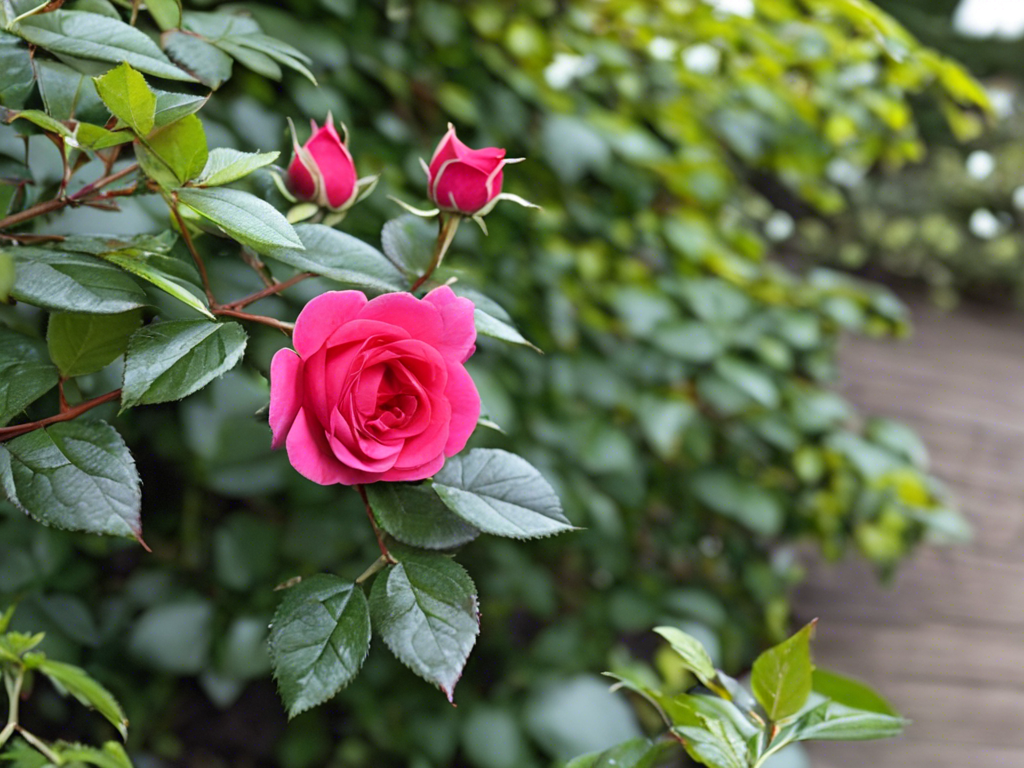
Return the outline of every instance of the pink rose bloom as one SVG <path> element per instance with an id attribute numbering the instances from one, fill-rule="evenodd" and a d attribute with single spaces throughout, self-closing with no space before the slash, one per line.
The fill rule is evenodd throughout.
<path id="1" fill-rule="evenodd" d="M 324 127 L 318 127 L 315 121 L 311 121 L 314 135 L 301 147 L 293 140 L 294 156 L 287 169 L 287 185 L 292 194 L 299 200 L 311 202 L 334 211 L 344 211 L 353 205 L 359 192 L 358 177 L 352 157 L 346 145 L 335 129 L 333 118 L 329 115 Z"/>
<path id="2" fill-rule="evenodd" d="M 421 300 L 408 293 L 390 293 L 368 300 L 360 290 L 327 292 L 308 302 L 297 319 L 293 338 L 295 350 L 281 349 L 273 359 L 271 369 L 270 423 L 275 448 L 285 444 L 290 461 L 297 471 L 315 483 L 352 485 L 384 481 L 418 481 L 436 474 L 448 458 L 462 450 L 478 422 L 481 398 L 463 363 L 475 352 L 474 304 L 445 286 L 431 291 Z"/>
<path id="3" fill-rule="evenodd" d="M 428 196 L 435 205 L 442 210 L 469 216 L 486 214 L 493 207 L 502 191 L 503 168 L 508 162 L 505 149 L 492 147 L 475 150 L 469 148 L 457 138 L 454 127 L 449 124 L 449 129 L 435 150 L 428 168 Z"/>

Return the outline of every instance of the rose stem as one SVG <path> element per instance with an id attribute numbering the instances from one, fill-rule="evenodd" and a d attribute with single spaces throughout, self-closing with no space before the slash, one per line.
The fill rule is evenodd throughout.
<path id="1" fill-rule="evenodd" d="M 442 212 L 439 224 L 439 232 L 432 260 L 426 271 L 410 288 L 410 292 L 414 292 L 425 283 L 441 263 L 446 252 L 452 243 L 462 217 L 457 214 L 450 214 L 446 217 Z"/>
<path id="2" fill-rule="evenodd" d="M 37 421 L 9 427 L 0 428 L 0 442 L 4 441 L 52 424 L 70 420 L 93 408 L 116 399 L 121 395 L 122 390 L 118 389 L 84 402 L 57 415 L 51 416 Z"/>
<path id="3" fill-rule="evenodd" d="M 15 226 L 38 216 L 47 214 L 91 197 L 104 187 L 123 178 L 138 169 L 138 164 L 133 164 L 121 170 L 87 185 L 77 192 L 70 196 L 57 198 L 43 202 L 25 210 L 0 219 L 0 230 Z"/>
<path id="4" fill-rule="evenodd" d="M 204 290 L 211 310 L 217 306 L 217 302 L 212 292 L 204 262 L 198 253 L 195 247 L 185 222 L 181 216 L 178 206 L 178 200 L 176 194 L 172 193 L 170 208 L 174 217 L 178 224 L 184 241 L 200 273 Z"/>
<path id="5" fill-rule="evenodd" d="M 301 281 L 314 276 L 312 272 L 304 272 L 296 275 L 288 280 L 279 283 L 275 283 L 257 292 L 238 300 L 222 305 L 222 308 L 233 309 L 241 309 L 252 303 L 264 298 L 278 293 Z"/>
<path id="6" fill-rule="evenodd" d="M 354 485 L 363 501 L 365 509 L 383 558 L 389 563 L 393 564 L 397 562 L 392 556 L 384 543 L 383 535 L 376 521 L 364 487 L 363 485 Z"/>

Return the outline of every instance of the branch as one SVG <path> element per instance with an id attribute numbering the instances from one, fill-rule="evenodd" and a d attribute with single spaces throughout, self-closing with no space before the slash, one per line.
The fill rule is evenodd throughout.
<path id="1" fill-rule="evenodd" d="M 0 230 L 15 226 L 33 218 L 59 210 L 67 206 L 78 204 L 91 197 L 104 187 L 121 179 L 138 169 L 138 164 L 133 164 L 121 170 L 84 186 L 81 190 L 69 196 L 56 198 L 36 205 L 25 210 L 0 219 Z"/>
<path id="2" fill-rule="evenodd" d="M 293 332 L 295 324 L 293 323 L 282 321 L 266 316 L 253 314 L 231 308 L 227 306 L 221 306 L 214 304 L 210 309 L 211 313 L 218 316 L 227 316 L 259 323 L 276 328 L 288 334 Z"/>
<path id="3" fill-rule="evenodd" d="M 414 292 L 423 285 L 440 265 L 446 252 L 451 244 L 457 230 L 462 217 L 457 214 L 451 214 L 446 218 L 443 213 L 439 223 L 439 231 L 432 260 L 424 274 L 411 285 L 410 292 Z"/>
<path id="4" fill-rule="evenodd" d="M 38 429 L 57 423 L 73 419 L 93 408 L 119 398 L 122 390 L 118 389 L 84 402 L 59 414 L 36 421 L 9 427 L 0 428 L 0 443 Z"/>
<path id="5" fill-rule="evenodd" d="M 178 201 L 176 193 L 172 193 L 172 197 L 170 207 L 181 232 L 184 241 L 199 271 L 206 296 L 211 309 L 217 306 L 217 303 L 210 286 L 207 272 L 203 261 L 195 247 L 186 224 L 180 214 L 178 207 Z"/>
<path id="6" fill-rule="evenodd" d="M 238 300 L 223 305 L 219 308 L 236 309 L 241 309 L 248 305 L 264 298 L 278 293 L 310 277 L 315 275 L 309 272 L 303 272 L 283 282 L 273 284 L 262 290 Z"/>
<path id="7" fill-rule="evenodd" d="M 377 523 L 363 485 L 354 485 L 364 503 L 365 509 L 379 547 L 382 554 L 382 558 L 386 563 L 393 564 L 397 562 L 387 548 L 384 542 L 384 535 L 381 531 Z"/>

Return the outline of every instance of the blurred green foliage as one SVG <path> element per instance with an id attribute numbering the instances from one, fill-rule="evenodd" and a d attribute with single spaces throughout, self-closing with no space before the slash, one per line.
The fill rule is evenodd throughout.
<path id="1" fill-rule="evenodd" d="M 914 112 L 919 95 L 940 107 L 956 136 L 974 136 L 986 111 L 984 94 L 959 65 L 921 46 L 888 16 L 857 0 L 758 0 L 750 17 L 694 0 L 574 2 L 292 0 L 274 5 L 244 4 L 264 28 L 310 55 L 320 87 L 287 74 L 280 86 L 241 69 L 202 113 L 213 146 L 285 150 L 285 116 L 322 119 L 328 110 L 348 124 L 360 174 L 383 172 L 382 189 L 348 216 L 342 228 L 371 241 L 397 212 L 384 191 L 415 203 L 425 184 L 418 164 L 452 119 L 470 146 L 499 145 L 529 161 L 508 169 L 504 188 L 544 206 L 541 214 L 504 206 L 489 218 L 490 237 L 463 226 L 447 274 L 496 298 L 546 357 L 482 341 L 471 366 L 489 415 L 507 434 L 477 434 L 476 444 L 510 447 L 544 469 L 581 532 L 527 546 L 483 538 L 459 557 L 477 577 L 485 609 L 480 644 L 457 691 L 457 710 L 382 653 L 371 653 L 362 677 L 329 706 L 285 724 L 268 676 L 264 642 L 277 583 L 326 568 L 355 577 L 376 548 L 354 494 L 314 486 L 293 473 L 253 414 L 267 403 L 267 384 L 252 368 L 234 371 L 182 403 L 142 409 L 121 422 L 145 483 L 144 521 L 153 557 L 120 543 L 43 530 L 6 506 L 0 510 L 0 596 L 22 597 L 14 626 L 46 631 L 46 652 L 84 664 L 126 704 L 140 765 L 441 766 L 459 762 L 481 768 L 525 768 L 639 735 L 641 725 L 595 674 L 627 645 L 646 653 L 643 637 L 654 624 L 673 625 L 699 638 L 722 669 L 740 673 L 764 646 L 789 633 L 789 592 L 802 577 L 799 555 L 809 542 L 833 558 L 852 547 L 887 573 L 920 541 L 953 541 L 965 535 L 914 434 L 897 423 L 863 417 L 833 389 L 837 345 L 843 332 L 899 337 L 907 333 L 907 313 L 889 291 L 822 268 L 796 274 L 769 256 L 802 213 L 837 214 L 864 173 L 920 160 L 925 150 Z M 228 301 L 262 287 L 255 274 L 227 247 L 210 265 L 215 293 Z M 263 372 L 284 338 L 269 329 L 254 329 L 246 359 Z M 299 305 L 273 296 L 255 307 L 289 320 Z M 105 370 L 81 383 L 94 395 L 117 385 Z M 76 735 L 58 699 L 39 709 Z M 333 284 L 312 279 L 295 288 L 305 300 Z M 256 188 L 283 208 L 268 177 Z M 147 209 L 139 207 L 134 227 L 147 229 Z M 55 179 L 36 179 L 38 192 L 52 191 Z M 174 307 L 153 297 L 167 317 Z"/>

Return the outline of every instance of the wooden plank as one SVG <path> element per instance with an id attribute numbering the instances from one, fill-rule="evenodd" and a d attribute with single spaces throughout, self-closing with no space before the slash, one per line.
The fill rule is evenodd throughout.
<path id="1" fill-rule="evenodd" d="M 824 668 L 827 660 L 843 672 L 872 680 L 884 693 L 890 680 L 944 682 L 952 687 L 1017 686 L 1024 688 L 1024 631 L 980 628 L 929 621 L 913 625 L 875 625 L 831 620 L 820 623 L 814 645 L 815 658 Z"/>
<path id="2" fill-rule="evenodd" d="M 957 744 L 946 742 L 921 742 L 904 737 L 899 739 L 876 742 L 866 742 L 853 744 L 833 743 L 810 744 L 808 748 L 814 768 L 1020 768 L 1024 765 L 1024 749 L 972 744 Z"/>
<path id="3" fill-rule="evenodd" d="M 811 562 L 808 577 L 795 596 L 795 604 L 801 613 L 819 615 L 822 621 L 865 622 L 879 624 L 919 625 L 932 621 L 944 623 L 995 628 L 1024 628 L 1024 563 L 1018 558 L 1001 559 L 964 548 L 935 549 L 925 548 L 899 571 L 890 585 L 882 586 L 868 565 L 855 557 L 834 565 Z"/>

